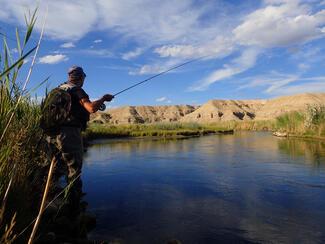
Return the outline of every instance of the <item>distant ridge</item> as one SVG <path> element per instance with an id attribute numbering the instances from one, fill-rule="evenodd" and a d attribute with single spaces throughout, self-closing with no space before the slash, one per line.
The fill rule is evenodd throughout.
<path id="1" fill-rule="evenodd" d="M 92 115 L 91 122 L 98 123 L 123 124 L 151 123 L 164 122 L 185 122 L 208 123 L 234 120 L 238 121 L 243 120 L 271 120 L 282 114 L 293 111 L 305 111 L 308 106 L 325 106 L 325 93 L 305 93 L 289 96 L 285 96 L 267 100 L 210 100 L 201 106 L 184 105 L 156 106 L 126 106 L 112 109 Z"/>

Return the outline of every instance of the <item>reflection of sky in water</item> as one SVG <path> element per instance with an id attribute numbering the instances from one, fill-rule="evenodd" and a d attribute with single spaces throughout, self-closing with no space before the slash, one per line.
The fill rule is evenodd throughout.
<path id="1" fill-rule="evenodd" d="M 239 133 L 234 135 L 212 136 L 182 140 L 119 140 L 101 141 L 89 148 L 86 156 L 83 174 L 84 186 L 90 208 L 98 217 L 97 229 L 91 235 L 100 239 L 121 239 L 128 243 L 163 243 L 167 240 L 175 238 L 187 243 L 214 243 L 218 241 L 237 243 L 239 241 L 282 243 L 320 243 L 325 240 L 325 143 L 314 141 L 290 140 L 273 137 L 265 133 Z"/>

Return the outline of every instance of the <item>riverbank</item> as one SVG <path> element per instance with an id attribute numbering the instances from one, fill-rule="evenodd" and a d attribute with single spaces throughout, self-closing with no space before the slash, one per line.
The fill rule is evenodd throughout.
<path id="1" fill-rule="evenodd" d="M 160 137 L 164 138 L 169 137 L 175 138 L 180 137 L 186 137 L 201 136 L 209 134 L 231 134 L 235 131 L 271 131 L 275 129 L 276 125 L 275 121 L 227 121 L 225 122 L 205 124 L 193 123 L 180 123 L 176 122 L 168 123 L 136 124 L 124 125 L 119 125 L 101 124 L 91 123 L 84 135 L 87 140 L 106 138 L 140 137 Z"/>
<path id="2" fill-rule="evenodd" d="M 325 109 L 322 107 L 311 107 L 305 112 L 291 112 L 278 117 L 273 120 L 231 121 L 226 121 L 207 124 L 174 122 L 166 123 L 135 124 L 121 125 L 103 124 L 91 123 L 84 135 L 87 140 L 106 138 L 149 137 L 175 138 L 182 137 L 190 137 L 201 136 L 209 134 L 227 134 L 232 133 L 235 131 L 266 131 L 275 132 L 275 136 L 321 139 L 321 140 L 325 139 Z"/>
<path id="3" fill-rule="evenodd" d="M 276 124 L 275 131 L 278 133 L 274 134 L 284 137 L 292 137 L 310 139 L 314 139 L 325 140 L 325 107 L 309 107 L 307 111 L 303 113 L 301 112 L 294 112 L 288 113 L 276 118 Z"/>
<path id="4" fill-rule="evenodd" d="M 84 137 L 88 140 L 107 138 L 140 137 L 154 137 L 171 138 L 190 137 L 194 137 L 206 135 L 211 134 L 232 134 L 234 131 L 233 126 L 229 126 L 220 124 L 203 125 L 194 123 L 161 123 L 157 124 L 147 124 L 125 125 L 105 125 L 91 124 L 87 130 L 84 134 Z"/>

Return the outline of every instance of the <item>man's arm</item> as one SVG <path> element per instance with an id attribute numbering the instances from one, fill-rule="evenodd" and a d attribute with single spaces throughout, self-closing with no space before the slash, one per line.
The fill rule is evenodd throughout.
<path id="1" fill-rule="evenodd" d="M 90 98 L 83 98 L 80 100 L 80 104 L 90 113 L 94 113 L 97 112 L 102 104 L 107 101 L 110 101 L 115 97 L 109 94 L 107 94 L 102 97 L 102 98 L 92 102 L 88 99 Z"/>

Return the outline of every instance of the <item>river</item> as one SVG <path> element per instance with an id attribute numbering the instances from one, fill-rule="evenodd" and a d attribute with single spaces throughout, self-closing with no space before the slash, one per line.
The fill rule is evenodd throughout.
<path id="1" fill-rule="evenodd" d="M 118 241 L 122 243 L 165 243 L 171 240 L 178 240 L 184 243 L 325 243 L 325 142 L 308 140 L 277 138 L 268 133 L 238 132 L 233 135 L 214 135 L 178 140 L 133 139 L 103 140 L 96 141 L 88 148 L 83 169 L 83 187 L 86 194 L 86 200 L 89 204 L 88 210 L 97 216 L 97 227 L 90 235 L 91 239 Z"/>

